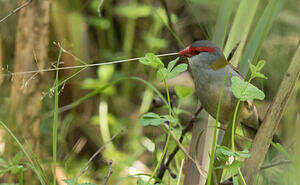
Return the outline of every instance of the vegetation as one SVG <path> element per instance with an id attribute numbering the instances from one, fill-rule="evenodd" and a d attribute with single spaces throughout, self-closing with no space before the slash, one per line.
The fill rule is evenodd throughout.
<path id="1" fill-rule="evenodd" d="M 135 184 L 139 185 L 162 184 L 204 185 L 221 184 L 272 184 L 289 185 L 298 183 L 297 153 L 299 149 L 296 129 L 299 118 L 300 103 L 299 98 L 300 51 L 299 42 L 299 2 L 295 0 L 241 0 L 162 0 L 158 1 L 138 0 L 89 0 L 35 0 L 21 1 L 0 1 L 0 65 L 2 69 L 0 75 L 0 184 L 86 185 L 103 184 Z M 219 97 L 216 121 L 202 109 L 195 93 L 193 80 L 186 59 L 177 56 L 177 52 L 196 40 L 212 40 L 222 49 L 226 57 L 245 77 L 245 81 L 233 76 L 231 90 L 238 101 L 231 121 L 226 126 L 218 123 L 223 91 L 218 92 Z M 245 101 L 254 99 L 262 122 L 258 131 L 249 131 L 239 124 L 239 109 Z M 225 84 L 226 74 L 223 81 L 223 89 Z"/>

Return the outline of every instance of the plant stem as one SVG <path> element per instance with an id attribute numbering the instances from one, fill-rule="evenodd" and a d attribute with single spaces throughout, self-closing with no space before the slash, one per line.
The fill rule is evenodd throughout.
<path id="1" fill-rule="evenodd" d="M 222 88 L 219 97 L 218 106 L 217 111 L 216 120 L 214 128 L 213 140 L 212 143 L 210 156 L 209 171 L 207 181 L 207 185 L 210 185 L 211 183 L 211 179 L 212 175 L 213 165 L 215 150 L 217 134 L 217 130 L 219 117 L 220 109 L 222 98 L 225 82 L 227 77 L 228 71 L 226 71 L 222 84 Z"/>
<path id="2" fill-rule="evenodd" d="M 55 100 L 54 111 L 53 128 L 53 163 L 53 184 L 56 185 L 56 161 L 57 155 L 56 157 L 57 151 L 57 136 L 58 118 L 58 83 L 58 76 L 59 70 L 56 70 L 55 90 Z M 57 63 L 57 68 L 59 67 L 60 59 L 63 51 L 64 50 L 60 49 L 58 58 Z"/>
<path id="3" fill-rule="evenodd" d="M 231 136 L 232 146 L 232 151 L 234 152 L 235 151 L 234 136 L 235 130 L 235 126 L 237 115 L 238 110 L 240 102 L 240 100 L 238 100 L 234 113 L 233 121 L 232 128 Z"/>
<path id="4" fill-rule="evenodd" d="M 238 111 L 239 105 L 241 101 L 239 98 L 234 112 L 233 120 L 232 129 L 231 135 L 232 145 L 232 151 L 235 152 L 234 136 L 235 134 L 235 125 L 238 114 Z M 250 78 L 247 82 L 247 83 L 242 92 L 243 95 L 245 93 L 248 86 L 253 78 L 251 76 Z"/>
<path id="5" fill-rule="evenodd" d="M 19 185 L 23 185 L 23 168 L 22 166 L 19 170 Z"/>
<path id="6" fill-rule="evenodd" d="M 238 172 L 243 184 L 243 185 L 247 185 L 246 184 L 245 180 L 243 176 L 240 168 L 238 168 Z"/>
<path id="7" fill-rule="evenodd" d="M 164 157 L 166 154 L 169 142 L 171 134 L 171 117 L 172 111 L 170 97 L 168 88 L 165 78 L 163 81 L 166 91 L 167 95 L 168 106 L 169 108 L 169 126 L 167 138 L 163 152 L 163 153 L 153 172 L 150 177 L 151 178 L 147 181 L 146 185 L 148 185 L 154 176 L 157 172 L 164 158 Z"/>

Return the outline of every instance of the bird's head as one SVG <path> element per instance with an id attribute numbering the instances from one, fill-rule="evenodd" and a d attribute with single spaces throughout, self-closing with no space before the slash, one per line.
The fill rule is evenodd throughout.
<path id="1" fill-rule="evenodd" d="M 201 40 L 194 42 L 186 48 L 177 53 L 182 56 L 188 57 L 191 64 L 192 65 L 207 65 L 214 69 L 215 70 L 228 64 L 228 63 L 223 54 L 220 48 L 215 44 L 207 40 Z"/>

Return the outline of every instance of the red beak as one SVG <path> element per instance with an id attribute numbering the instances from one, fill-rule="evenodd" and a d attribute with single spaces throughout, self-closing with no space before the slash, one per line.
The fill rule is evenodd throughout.
<path id="1" fill-rule="evenodd" d="M 188 47 L 178 52 L 179 55 L 188 56 L 186 57 L 191 57 L 192 55 L 191 50 L 192 52 L 192 48 L 193 47 L 189 46 Z"/>

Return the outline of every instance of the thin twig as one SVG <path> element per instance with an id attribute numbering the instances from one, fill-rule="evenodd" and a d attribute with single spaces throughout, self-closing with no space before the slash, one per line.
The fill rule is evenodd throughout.
<path id="1" fill-rule="evenodd" d="M 0 23 L 7 19 L 9 17 L 13 15 L 22 9 L 29 5 L 32 1 L 33 0 L 29 0 L 17 8 L 15 9 L 10 13 L 6 16 L 0 20 Z"/>
<path id="2" fill-rule="evenodd" d="M 111 159 L 108 163 L 108 173 L 105 177 L 104 180 L 104 184 L 102 185 L 106 185 L 107 184 L 110 177 L 112 173 L 112 165 L 113 161 Z"/>
<path id="3" fill-rule="evenodd" d="M 193 114 L 192 118 L 189 123 L 182 131 L 180 138 L 178 142 L 179 142 L 178 144 L 169 156 L 167 161 L 166 164 L 162 163 L 160 169 L 157 174 L 157 178 L 160 179 L 162 179 L 164 175 L 166 170 L 168 169 L 171 162 L 172 161 L 179 150 L 179 148 L 183 141 L 185 134 L 189 131 L 190 131 L 193 126 L 194 122 L 195 122 L 197 117 L 202 110 L 203 108 L 202 106 L 195 112 L 197 113 Z"/>
<path id="4" fill-rule="evenodd" d="M 174 132 L 171 131 L 171 135 L 173 139 L 177 142 L 177 144 L 179 147 L 187 157 L 188 158 L 196 165 L 197 169 L 202 176 L 206 177 L 207 176 L 203 174 L 205 173 L 206 174 L 208 174 L 208 173 L 203 167 L 199 165 L 199 161 L 196 161 L 197 159 L 196 160 L 193 158 L 192 157 L 188 152 L 186 148 L 181 144 L 174 133 Z M 169 126 L 166 124 L 164 124 L 165 128 L 168 129 L 169 129 Z"/>
<path id="5" fill-rule="evenodd" d="M 292 162 L 289 160 L 285 160 L 281 161 L 274 163 L 268 165 L 262 166 L 260 170 L 263 170 L 277 166 L 282 165 L 290 164 Z"/>
<path id="6" fill-rule="evenodd" d="M 28 71 L 20 72 L 16 72 L 8 74 L 0 74 L 1 75 L 7 76 L 8 75 L 10 76 L 27 74 L 34 73 L 47 72 L 60 70 L 73 69 L 81 68 L 92 67 L 100 66 L 105 65 L 109 65 L 113 64 L 122 63 L 130 61 L 136 61 L 144 57 L 137 57 L 135 58 L 128 59 L 113 61 L 109 62 L 95 63 L 91 64 L 87 64 L 81 65 L 71 66 L 56 68 L 45 69 L 37 70 Z M 178 53 L 166 53 L 168 54 L 163 54 L 155 55 L 159 57 L 167 56 L 171 56 L 178 55 Z"/>
<path id="7" fill-rule="evenodd" d="M 183 167 L 184 163 L 184 159 L 182 159 L 182 160 L 179 173 L 178 178 L 177 185 L 179 185 L 181 177 Z"/>
<path id="8" fill-rule="evenodd" d="M 99 4 L 97 8 L 97 11 L 100 18 L 101 16 L 101 8 L 104 1 L 105 0 L 100 0 Z"/>
<path id="9" fill-rule="evenodd" d="M 88 168 L 89 163 L 105 148 L 107 144 L 111 142 L 114 139 L 126 129 L 124 128 L 123 127 L 120 131 L 113 135 L 109 141 L 105 142 L 103 146 L 98 149 L 93 155 L 85 164 L 83 168 L 80 172 L 75 179 L 75 181 L 74 183 L 75 185 L 78 179 Z"/>

